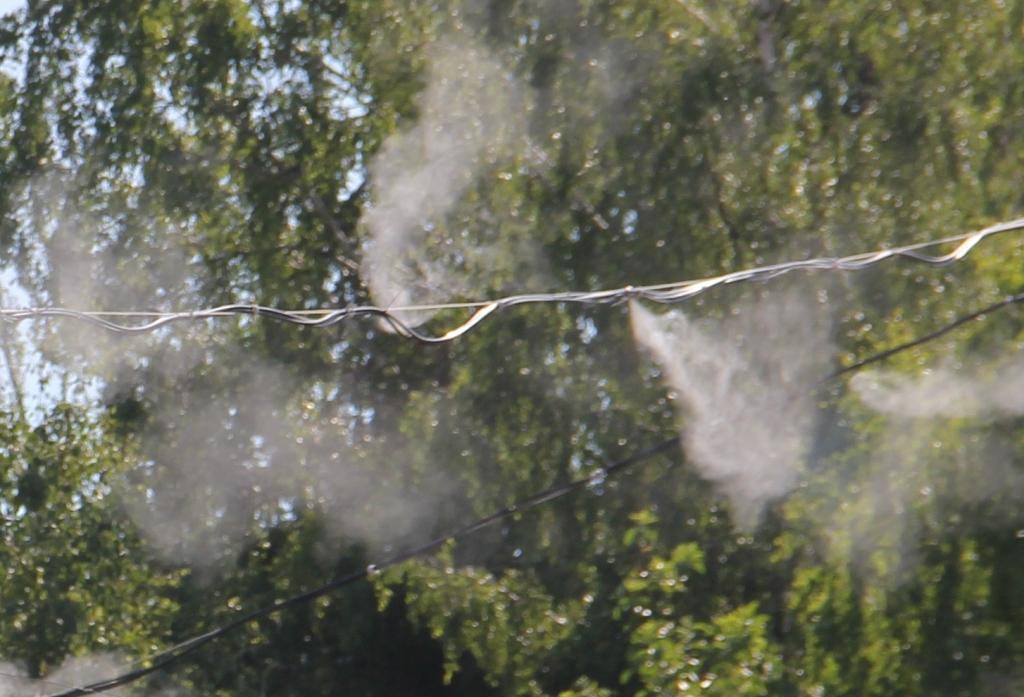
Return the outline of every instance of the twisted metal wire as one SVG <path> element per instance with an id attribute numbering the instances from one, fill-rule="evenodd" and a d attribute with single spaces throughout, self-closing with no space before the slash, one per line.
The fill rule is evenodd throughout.
<path id="1" fill-rule="evenodd" d="M 635 298 L 661 304 L 679 303 L 719 286 L 751 281 L 765 281 L 796 271 L 824 270 L 857 271 L 866 269 L 890 259 L 901 258 L 936 267 L 945 266 L 962 260 L 980 243 L 993 235 L 1024 230 L 1024 217 L 989 226 L 975 232 L 893 248 L 861 253 L 843 257 L 824 257 L 793 261 L 747 269 L 716 276 L 657 285 L 632 286 L 594 291 L 575 291 L 513 295 L 487 301 L 383 307 L 366 305 L 314 310 L 286 310 L 255 304 L 230 304 L 188 312 L 82 311 L 65 308 L 45 308 L 0 309 L 0 319 L 11 321 L 54 318 L 68 318 L 87 322 L 116 333 L 139 334 L 154 331 L 172 323 L 230 316 L 253 316 L 314 328 L 328 328 L 354 318 L 376 318 L 387 324 L 396 334 L 426 344 L 441 344 L 460 338 L 497 311 L 521 305 L 559 303 L 594 305 L 611 305 Z M 401 318 L 402 314 L 412 312 L 433 312 L 452 309 L 474 310 L 472 315 L 464 322 L 437 336 L 425 333 Z M 958 245 L 947 254 L 933 255 L 921 250 L 954 242 Z M 134 324 L 123 323 L 120 318 L 144 320 Z"/>

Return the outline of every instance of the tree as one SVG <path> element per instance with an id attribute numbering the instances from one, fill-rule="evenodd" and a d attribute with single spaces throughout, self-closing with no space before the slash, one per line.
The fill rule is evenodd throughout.
<path id="1" fill-rule="evenodd" d="M 326 683 L 355 693 L 520 694 L 973 694 L 1021 674 L 1021 600 L 1014 578 L 1020 443 L 1013 400 L 986 407 L 985 370 L 1017 375 L 1013 362 L 984 363 L 1020 338 L 1019 320 L 1005 314 L 896 357 L 877 383 L 804 384 L 807 378 L 927 331 L 978 305 L 1020 290 L 1019 242 L 1006 235 L 939 271 L 898 261 L 858 274 L 726 286 L 682 307 L 683 319 L 650 318 L 666 349 L 634 341 L 627 306 L 529 306 L 498 312 L 457 342 L 423 347 L 370 322 L 312 331 L 257 318 L 174 325 L 149 337 L 117 337 L 65 322 L 34 323 L 31 343 L 84 404 L 7 421 L 6 534 L 32 540 L 37 524 L 62 534 L 32 556 L 69 575 L 55 587 L 26 578 L 3 589 L 4 623 L 101 611 L 108 598 L 73 595 L 81 579 L 111 573 L 117 595 L 160 608 L 98 623 L 135 656 L 404 548 L 684 430 L 681 451 L 384 574 L 365 585 L 251 625 L 163 676 L 209 694 L 316 694 Z M 31 302 L 94 309 L 187 309 L 236 302 L 295 308 L 476 299 L 525 290 L 610 288 L 672 281 L 817 253 L 835 255 L 962 232 L 1017 213 L 1021 200 L 1020 3 L 870 3 L 374 1 L 324 2 L 105 0 L 87 4 L 35 2 L 4 20 L 0 41 L 8 69 L 1 95 L 3 245 Z M 14 629 L 4 653 L 37 675 L 101 643 L 80 620 L 58 633 Z M 765 473 L 786 466 L 774 489 L 755 486 L 748 470 L 714 470 L 693 434 L 712 433 Z M 795 405 L 807 413 L 807 444 L 774 453 L 782 433 L 760 418 Z M 698 362 L 733 388 L 718 402 L 672 377 Z M 447 309 L 406 317 L 440 333 L 465 314 Z M 61 467 L 19 465 L 31 448 L 70 451 Z M 950 382 L 919 381 L 913 376 L 946 360 L 966 365 Z M 675 369 L 681 331 L 705 349 Z M 36 491 L 59 491 L 63 508 L 30 509 Z M 823 338 L 793 346 L 820 314 Z M 932 409 L 888 408 L 916 396 Z M 738 413 L 735 433 L 711 422 Z M 940 406 L 955 391 L 959 408 Z"/>

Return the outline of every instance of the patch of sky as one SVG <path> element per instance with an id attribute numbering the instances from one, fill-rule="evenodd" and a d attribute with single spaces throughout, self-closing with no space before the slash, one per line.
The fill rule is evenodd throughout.
<path id="1" fill-rule="evenodd" d="M 638 220 L 638 214 L 635 210 L 629 209 L 623 215 L 622 223 L 623 225 L 623 232 L 628 235 L 633 235 L 636 231 L 636 224 Z"/>
<path id="2" fill-rule="evenodd" d="M 23 47 L 25 42 L 22 40 L 16 52 L 13 56 L 5 53 L 0 60 L 0 71 L 15 80 L 19 80 L 23 72 L 24 64 L 21 57 L 24 53 Z M 25 0 L 0 0 L 0 21 L 13 13 L 23 9 L 25 6 Z"/>
<path id="3" fill-rule="evenodd" d="M 2 369 L 0 373 L 0 393 L 5 404 L 14 404 L 20 398 L 26 416 L 32 424 L 41 423 L 45 414 L 55 405 L 68 399 L 68 387 L 58 367 L 49 362 L 38 349 L 36 340 L 37 332 L 33 321 L 21 321 L 3 329 L 13 344 L 0 354 Z M 0 291 L 3 309 L 19 309 L 32 307 L 31 296 L 19 282 L 15 270 L 9 264 L 0 269 Z M 80 386 L 84 403 L 97 404 L 102 386 L 99 380 L 87 379 Z"/>

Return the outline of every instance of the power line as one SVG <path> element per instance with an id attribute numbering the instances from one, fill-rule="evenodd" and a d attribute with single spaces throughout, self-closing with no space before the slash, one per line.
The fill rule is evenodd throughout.
<path id="1" fill-rule="evenodd" d="M 897 354 L 924 344 L 936 339 L 974 320 L 979 319 L 1015 304 L 1024 303 L 1024 293 L 1010 296 L 983 308 L 960 317 L 949 323 L 929 333 L 858 361 L 837 370 L 827 376 L 826 381 L 831 380 L 863 368 L 869 365 L 883 361 Z"/>
<path id="2" fill-rule="evenodd" d="M 453 531 L 365 568 L 337 578 L 317 587 L 254 610 L 209 631 L 189 639 L 149 658 L 153 662 L 148 665 L 109 679 L 55 693 L 48 697 L 81 697 L 114 689 L 137 681 L 191 654 L 202 646 L 251 622 L 291 606 L 308 602 L 340 588 L 350 585 L 401 563 L 434 551 L 450 541 L 457 540 L 491 526 L 512 516 L 610 478 L 637 464 L 669 451 L 679 440 L 674 437 L 648 447 L 591 474 L 547 489 L 508 506 Z"/>
<path id="3" fill-rule="evenodd" d="M 423 544 L 360 570 L 332 580 L 320 586 L 251 611 L 217 627 L 136 662 L 150 664 L 114 677 L 52 694 L 47 697 L 83 697 L 128 685 L 183 659 L 203 646 L 253 621 L 289 607 L 305 603 L 344 587 L 366 579 L 376 573 L 437 550 L 450 541 L 458 540 L 515 515 L 619 475 L 639 464 L 669 451 L 679 441 L 676 436 L 638 451 L 611 465 L 569 482 L 551 487 Z M 827 375 L 821 382 L 828 382 L 936 339 L 973 320 L 988 316 L 999 310 L 1024 301 L 1023 292 L 961 317 L 928 334 L 867 357 Z"/>
<path id="4" fill-rule="evenodd" d="M 383 307 L 363 305 L 340 308 L 301 310 L 285 310 L 257 304 L 230 304 L 187 312 L 85 311 L 57 307 L 49 308 L 0 309 L 0 319 L 19 321 L 33 319 L 66 318 L 83 321 L 116 333 L 139 334 L 154 331 L 171 323 L 244 315 L 264 318 L 312 328 L 328 328 L 354 318 L 375 318 L 387 323 L 397 334 L 427 344 L 447 343 L 463 336 L 496 311 L 520 305 L 559 303 L 591 305 L 611 305 L 635 298 L 661 304 L 670 304 L 689 299 L 716 287 L 750 281 L 765 281 L 799 270 L 830 270 L 853 271 L 866 269 L 892 258 L 903 258 L 932 266 L 944 266 L 962 260 L 982 241 L 997 234 L 1024 230 L 1024 218 L 1018 218 L 981 229 L 975 232 L 899 247 L 866 252 L 843 257 L 822 257 L 751 268 L 717 276 L 657 285 L 630 286 L 614 289 L 513 295 L 487 301 Z M 401 317 L 404 312 L 432 312 L 458 309 L 475 311 L 466 321 L 439 335 L 425 334 Z M 951 252 L 941 255 L 926 254 L 921 250 L 952 243 L 958 244 Z M 123 324 L 124 319 L 141 320 L 134 324 Z"/>

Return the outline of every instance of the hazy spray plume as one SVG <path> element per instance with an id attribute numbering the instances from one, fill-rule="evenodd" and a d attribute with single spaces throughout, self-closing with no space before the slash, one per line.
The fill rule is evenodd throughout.
<path id="1" fill-rule="evenodd" d="M 876 411 L 898 417 L 921 418 L 933 417 L 998 416 L 1018 415 L 1024 412 L 1024 361 L 1014 360 L 973 373 L 948 367 L 930 369 L 915 377 L 893 371 L 868 371 L 857 374 L 851 379 L 851 386 L 863 402 Z"/>
<path id="2" fill-rule="evenodd" d="M 715 483 L 731 501 L 738 522 L 747 528 L 755 524 L 765 504 L 790 492 L 801 472 L 813 425 L 815 383 L 822 377 L 830 355 L 827 328 L 812 300 L 790 294 L 763 298 L 738 308 L 734 316 L 721 320 L 695 321 L 678 311 L 656 316 L 636 303 L 631 307 L 632 327 L 635 338 L 660 365 L 665 380 L 683 404 L 683 441 L 687 454 L 704 477 Z"/>
<path id="3" fill-rule="evenodd" d="M 117 653 L 68 657 L 58 669 L 48 672 L 43 679 L 29 678 L 24 670 L 12 663 L 0 661 L 0 697 L 40 697 L 109 678 L 138 666 Z M 138 693 L 147 697 L 185 697 L 191 693 L 181 687 L 163 687 L 154 689 L 122 687 L 102 692 L 105 696 L 115 697 Z"/>
<path id="4" fill-rule="evenodd" d="M 1016 446 L 984 421 L 1024 414 L 1024 366 L 1019 359 L 959 369 L 948 362 L 914 375 L 884 369 L 859 372 L 850 379 L 850 388 L 866 406 L 885 417 L 881 428 L 863 431 L 866 458 L 844 464 L 850 470 L 831 473 L 824 490 L 807 494 L 820 500 L 813 503 L 836 557 L 852 562 L 861 573 L 894 587 L 914 577 L 920 558 L 919 540 L 946 531 L 954 520 L 959 533 L 969 533 L 972 527 L 1000 524 L 1019 518 L 1019 499 L 1024 493 L 1024 474 L 1017 465 Z M 845 479 L 838 500 L 830 488 Z"/>
<path id="5" fill-rule="evenodd" d="M 88 202 L 88 183 L 60 168 L 45 171 L 21 185 L 9 200 L 18 222 L 15 244 L 23 261 L 19 296 L 27 305 L 67 307 L 78 310 L 176 310 L 197 306 L 197 290 L 204 273 L 178 241 L 187 237 L 183 228 L 164 215 L 141 209 L 127 197 L 109 203 Z M 30 344 L 28 354 L 37 364 L 35 371 L 58 371 L 80 383 L 93 383 L 96 376 L 114 374 L 155 353 L 167 340 L 169 331 L 126 338 L 78 321 L 34 321 L 25 335 Z M 202 331 L 203 327 L 196 325 L 179 333 Z M 125 233 L 132 233 L 132 244 L 124 244 Z"/>
<path id="6" fill-rule="evenodd" d="M 555 167 L 561 143 L 579 137 L 592 156 L 631 122 L 634 102 L 630 98 L 642 78 L 619 54 L 635 54 L 639 47 L 616 42 L 596 31 L 580 33 L 570 6 L 541 1 L 534 8 L 545 21 L 572 34 L 572 50 L 558 66 L 560 86 L 537 89 L 518 77 L 515 70 L 487 47 L 464 34 L 442 37 L 426 54 L 428 64 L 416 122 L 388 138 L 367 166 L 374 194 L 361 222 L 367 234 L 361 269 L 375 304 L 387 307 L 446 302 L 458 297 L 480 296 L 489 292 L 523 292 L 544 290 L 550 283 L 549 262 L 538 240 L 546 235 L 544 213 L 520 210 L 523 193 L 514 185 L 504 192 L 501 184 L 527 175 L 541 180 Z M 570 209 L 583 210 L 601 229 L 609 226 L 587 199 L 601 195 L 598 190 L 583 194 L 588 187 L 586 173 L 598 160 L 591 156 L 582 166 L 571 185 L 580 189 L 554 218 Z M 421 322 L 431 317 L 429 312 L 398 313 L 405 321 Z M 542 105 L 556 103 L 559 98 L 566 102 L 541 114 Z M 552 186 L 565 189 L 564 174 Z M 483 180 L 482 193 L 474 188 Z"/>
<path id="7" fill-rule="evenodd" d="M 263 529 L 312 506 L 326 517 L 326 536 L 378 545 L 400 542 L 422 528 L 425 517 L 435 515 L 430 492 L 420 489 L 414 497 L 392 482 L 383 482 L 374 457 L 356 454 L 345 441 L 349 421 L 361 419 L 339 398 L 334 412 L 311 418 L 298 406 L 311 387 L 294 367 L 261 358 L 253 348 L 238 341 L 231 325 L 251 319 L 177 324 L 150 334 L 124 336 L 74 321 L 34 322 L 25 351 L 89 387 L 78 394 L 37 394 L 38 409 L 45 410 L 52 402 L 77 398 L 91 405 L 133 403 L 144 417 L 130 426 L 140 430 L 140 447 L 123 476 L 108 478 L 125 510 L 155 555 L 173 564 L 187 564 L 206 578 L 235 563 L 239 551 Z M 29 305 L 66 305 L 79 309 L 183 310 L 201 306 L 204 271 L 178 243 L 183 237 L 170 221 L 142 210 L 89 209 L 75 200 L 79 183 L 60 172 L 50 172 L 27 183 L 15 198 L 24 256 L 31 260 L 30 279 L 44 279 L 30 288 Z M 150 222 L 128 256 L 118 253 L 116 222 L 128 214 L 134 220 Z"/>
<path id="8" fill-rule="evenodd" d="M 485 168 L 526 150 L 526 125 L 530 107 L 530 92 L 485 49 L 467 41 L 441 40 L 430 52 L 426 86 L 420 98 L 417 124 L 387 140 L 368 168 L 375 190 L 374 202 L 362 219 L 370 235 L 364 254 L 363 271 L 375 303 L 386 306 L 439 302 L 470 290 L 465 266 L 482 253 L 479 241 L 467 239 L 464 231 L 448 229 L 444 217 Z"/>
<path id="9" fill-rule="evenodd" d="M 428 473 L 412 492 L 404 489 L 403 478 L 360 449 L 347 447 L 335 422 L 324 430 L 324 441 L 337 443 L 333 448 L 320 448 L 299 414 L 284 407 L 306 388 L 287 367 L 231 355 L 230 346 L 194 359 L 178 348 L 176 375 L 185 375 L 207 362 L 230 362 L 240 377 L 230 388 L 210 393 L 161 393 L 154 401 L 152 448 L 145 452 L 151 466 L 133 485 L 137 493 L 126 498 L 132 516 L 159 555 L 212 573 L 247 541 L 281 500 L 293 507 L 313 505 L 326 517 L 328 538 L 354 538 L 375 547 L 401 544 L 429 527 L 452 486 L 437 470 Z M 547 266 L 535 237 L 535 223 L 508 224 L 508 214 L 474 198 L 474 185 L 482 177 L 547 168 L 551 164 L 530 141 L 527 129 L 536 94 L 490 51 L 467 37 L 446 37 L 427 51 L 428 68 L 415 122 L 388 139 L 368 167 L 375 199 L 361 221 L 368 233 L 362 270 L 376 304 L 387 306 L 441 302 L 487 290 L 501 264 L 516 266 L 513 283 L 535 287 Z M 606 78 L 614 56 L 608 49 L 586 69 Z M 162 368 L 176 363 L 169 357 L 150 361 Z M 459 206 L 469 206 L 470 215 L 459 217 Z M 405 320 L 420 321 L 426 316 L 405 314 Z"/>
<path id="10" fill-rule="evenodd" d="M 127 661 L 115 655 L 95 655 L 68 658 L 58 669 L 49 673 L 42 679 L 29 679 L 25 672 L 15 665 L 10 663 L 0 662 L 0 697 L 32 697 L 45 695 L 110 677 L 120 672 L 128 667 Z M 114 696 L 127 694 L 128 688 L 120 688 L 103 693 Z"/>
<path id="11" fill-rule="evenodd" d="M 151 407 L 150 424 L 143 434 L 145 466 L 128 473 L 125 482 L 125 507 L 155 553 L 168 561 L 187 564 L 206 577 L 234 564 L 239 551 L 262 529 L 312 506 L 325 517 L 325 542 L 354 539 L 375 549 L 388 544 L 401 544 L 429 526 L 445 486 L 406 491 L 386 472 L 394 473 L 394 466 L 347 444 L 348 420 L 320 412 L 308 418 L 295 398 L 307 389 L 287 367 L 241 354 L 233 355 L 232 377 L 224 382 L 159 393 Z M 228 355 L 218 354 L 207 364 L 195 366 L 199 373 L 221 373 Z"/>

